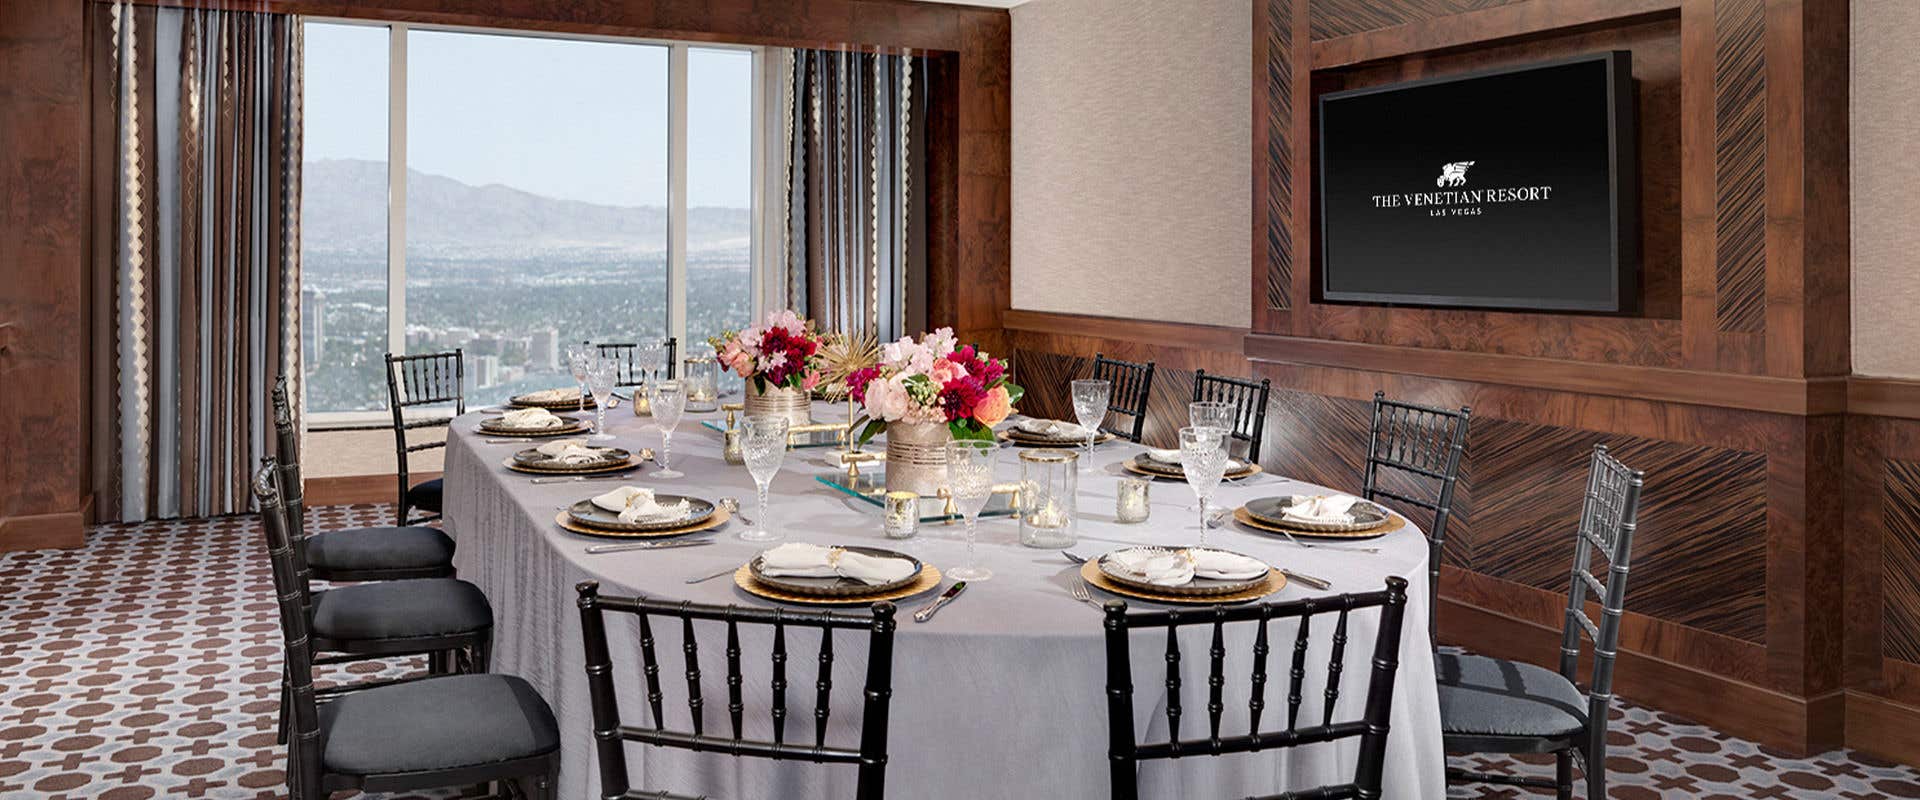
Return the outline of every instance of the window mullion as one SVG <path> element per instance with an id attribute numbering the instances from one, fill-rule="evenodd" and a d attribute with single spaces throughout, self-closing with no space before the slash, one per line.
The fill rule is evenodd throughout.
<path id="1" fill-rule="evenodd" d="M 688 117 L 687 113 L 688 83 L 688 46 L 674 43 L 670 49 L 669 72 L 669 96 L 668 165 L 669 187 L 668 264 L 668 332 L 679 341 L 681 354 L 691 353 L 691 343 L 687 341 L 687 225 Z"/>
<path id="2" fill-rule="evenodd" d="M 388 351 L 397 354 L 406 352 L 406 219 L 407 197 L 407 25 L 395 24 L 390 27 L 389 50 L 389 87 L 388 205 L 387 209 L 388 225 L 387 260 L 388 266 Z"/>

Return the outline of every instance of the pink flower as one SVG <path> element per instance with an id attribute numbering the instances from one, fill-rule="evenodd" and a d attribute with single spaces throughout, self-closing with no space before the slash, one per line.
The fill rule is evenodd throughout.
<path id="1" fill-rule="evenodd" d="M 1012 411 L 1009 391 L 1003 387 L 995 387 L 987 392 L 985 396 L 975 406 L 973 412 L 974 418 L 982 424 L 990 427 L 998 424 L 1006 419 Z"/>
<path id="2" fill-rule="evenodd" d="M 874 380 L 866 386 L 864 405 L 869 415 L 887 422 L 898 421 L 905 418 L 911 409 L 912 403 L 903 384 L 901 376 L 897 375 L 891 378 Z"/>
<path id="3" fill-rule="evenodd" d="M 819 385 L 822 380 L 822 375 L 817 371 L 807 371 L 804 376 L 801 388 L 806 391 L 812 391 Z"/>
<path id="4" fill-rule="evenodd" d="M 944 358 L 934 361 L 928 374 L 937 385 L 943 386 L 957 379 L 967 376 L 967 370 L 959 364 Z"/>

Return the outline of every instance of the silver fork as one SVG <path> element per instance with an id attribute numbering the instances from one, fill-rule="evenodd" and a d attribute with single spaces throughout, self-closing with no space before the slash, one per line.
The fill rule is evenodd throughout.
<path id="1" fill-rule="evenodd" d="M 1084 579 L 1075 579 L 1069 587 L 1069 592 L 1073 599 L 1080 601 L 1100 610 L 1104 613 L 1105 609 L 1102 604 L 1092 599 L 1086 583 Z"/>

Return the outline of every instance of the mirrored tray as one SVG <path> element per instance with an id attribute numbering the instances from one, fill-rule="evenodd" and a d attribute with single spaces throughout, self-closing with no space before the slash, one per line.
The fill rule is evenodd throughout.
<path id="1" fill-rule="evenodd" d="M 863 467 L 859 476 L 850 479 L 842 470 L 815 477 L 817 481 L 835 490 L 878 508 L 885 507 L 885 464 L 881 463 Z M 960 519 L 959 515 L 945 514 L 946 501 L 936 497 L 921 496 L 919 500 L 919 522 L 937 522 Z M 992 495 L 980 518 L 1013 516 L 1012 495 L 997 493 Z"/>

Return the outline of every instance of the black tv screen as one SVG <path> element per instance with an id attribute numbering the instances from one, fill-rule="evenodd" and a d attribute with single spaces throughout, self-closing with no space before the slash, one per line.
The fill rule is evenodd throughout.
<path id="1" fill-rule="evenodd" d="M 1327 301 L 1554 310 L 1623 311 L 1633 306 L 1637 273 L 1637 197 L 1630 53 L 1615 51 L 1532 65 L 1325 94 L 1319 101 L 1319 186 L 1321 297 Z"/>

